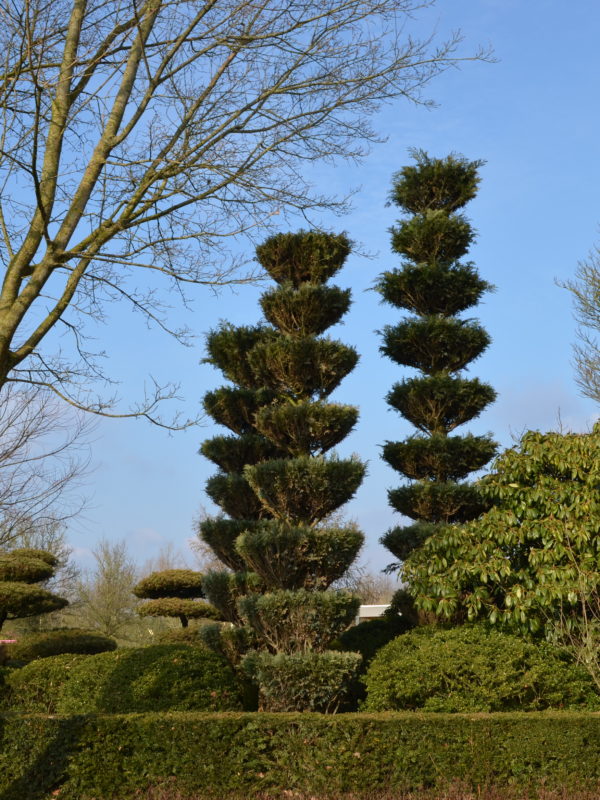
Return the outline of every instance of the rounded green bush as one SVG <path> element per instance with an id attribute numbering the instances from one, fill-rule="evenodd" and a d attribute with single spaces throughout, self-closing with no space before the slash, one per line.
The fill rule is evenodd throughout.
<path id="1" fill-rule="evenodd" d="M 123 713 L 161 711 L 220 711 L 241 709 L 240 687 L 232 669 L 223 658 L 205 649 L 179 644 L 125 649 L 90 657 L 77 666 L 62 692 L 58 706 L 60 713 Z"/>
<path id="2" fill-rule="evenodd" d="M 7 690 L 3 703 L 3 709 L 28 713 L 128 713 L 158 711 L 214 711 L 241 710 L 240 687 L 233 671 L 224 658 L 203 648 L 177 644 L 125 649 L 88 656 L 78 655 L 55 656 L 33 662 L 7 676 Z"/>
<path id="3" fill-rule="evenodd" d="M 67 653 L 94 654 L 117 649 L 117 644 L 115 640 L 100 633 L 88 630 L 74 629 L 57 629 L 44 632 L 29 634 L 19 638 L 15 644 L 9 645 L 8 652 L 10 660 L 15 661 L 27 662 L 37 658 L 44 658 Z"/>
<path id="4" fill-rule="evenodd" d="M 369 711 L 416 710 L 448 712 L 537 711 L 547 709 L 600 709 L 600 699 L 588 674 L 570 661 L 567 652 L 545 643 L 531 643 L 516 637 L 475 625 L 446 629 L 430 626 L 415 629 L 398 637 L 381 649 L 374 658 L 366 675 L 367 699 L 362 709 Z"/>
<path id="5" fill-rule="evenodd" d="M 50 714 L 59 713 L 62 693 L 72 676 L 75 666 L 94 656 L 75 654 L 63 654 L 33 661 L 21 668 L 12 670 L 5 677 L 6 684 L 0 707 L 4 711 L 15 711 L 25 713 L 39 713 Z"/>

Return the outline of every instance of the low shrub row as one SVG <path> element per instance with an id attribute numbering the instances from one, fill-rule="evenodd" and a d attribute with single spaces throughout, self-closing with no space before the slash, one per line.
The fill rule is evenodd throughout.
<path id="1" fill-rule="evenodd" d="M 138 790 L 167 783 L 176 791 L 218 798 L 243 795 L 249 798 L 268 792 L 293 797 L 295 792 L 321 798 L 380 791 L 407 791 L 423 787 L 446 786 L 456 780 L 468 787 L 531 785 L 550 787 L 597 786 L 600 778 L 600 714 L 567 712 L 472 715 L 423 714 L 419 713 L 337 715 L 230 713 L 211 714 L 183 713 L 162 714 L 42 716 L 6 715 L 0 718 L 0 795 L 3 800 L 41 800 L 55 793 L 63 800 L 130 800 Z"/>

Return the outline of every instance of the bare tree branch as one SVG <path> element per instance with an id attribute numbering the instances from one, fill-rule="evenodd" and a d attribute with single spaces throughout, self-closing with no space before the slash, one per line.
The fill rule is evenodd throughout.
<path id="1" fill-rule="evenodd" d="M 23 541 L 41 531 L 54 530 L 81 511 L 82 501 L 79 490 L 89 463 L 89 437 L 91 430 L 89 421 L 81 414 L 71 413 L 51 397 L 48 392 L 27 385 L 23 390 L 10 385 L 4 390 L 0 403 L 0 548 L 5 548 L 18 541 Z"/>
<path id="2" fill-rule="evenodd" d="M 421 104 L 423 87 L 440 72 L 464 59 L 458 57 L 459 33 L 440 44 L 411 38 L 404 30 L 415 13 L 433 0 L 239 0 L 13 0 L 0 8 L 0 257 L 4 272 L 0 296 L 0 388 L 12 380 L 47 387 L 79 408 L 89 407 L 84 389 L 103 372 L 87 347 L 82 346 L 86 315 L 102 321 L 104 303 L 125 298 L 154 325 L 173 332 L 156 294 L 148 291 L 148 275 L 164 275 L 186 303 L 183 286 L 244 282 L 256 276 L 220 267 L 229 261 L 228 240 L 270 227 L 274 214 L 343 208 L 343 202 L 316 193 L 302 172 L 307 161 L 360 158 L 376 137 L 368 118 L 385 102 L 401 97 Z M 72 353 L 47 354 L 48 336 L 61 321 L 74 335 Z M 153 401 L 132 412 L 162 424 Z M 94 413 L 112 414 L 108 400 L 91 405 Z M 482 51 L 471 58 L 487 58 Z"/>
<path id="3" fill-rule="evenodd" d="M 568 289 L 572 293 L 575 319 L 578 324 L 577 341 L 573 347 L 573 363 L 575 370 L 576 380 L 582 395 L 600 403 L 600 341 L 598 337 L 600 333 L 600 248 L 595 248 L 590 254 L 587 260 L 579 263 L 573 280 L 557 282 L 560 287 Z"/>

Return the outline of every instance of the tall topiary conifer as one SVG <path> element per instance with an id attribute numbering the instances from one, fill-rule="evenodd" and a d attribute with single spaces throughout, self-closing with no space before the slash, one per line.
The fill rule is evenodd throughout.
<path id="1" fill-rule="evenodd" d="M 469 474 L 485 466 L 498 449 L 490 435 L 450 435 L 457 427 L 477 417 L 497 396 L 492 387 L 476 378 L 466 378 L 462 372 L 489 346 L 490 337 L 478 322 L 458 315 L 477 304 L 483 294 L 494 287 L 482 280 L 472 262 L 461 262 L 476 235 L 470 223 L 459 211 L 477 192 L 481 162 L 454 155 L 434 160 L 422 151 L 411 151 L 417 164 L 405 167 L 394 176 L 391 200 L 408 215 L 392 231 L 392 249 L 403 257 L 402 267 L 383 273 L 377 286 L 386 302 L 411 314 L 397 325 L 384 327 L 382 352 L 399 365 L 419 370 L 422 375 L 407 378 L 394 385 L 386 398 L 389 404 L 416 427 L 418 432 L 401 442 L 385 442 L 382 458 L 393 468 L 412 482 L 388 492 L 391 507 L 414 521 L 412 525 L 395 527 L 384 535 L 382 542 L 401 562 L 441 524 L 469 521 L 487 508 L 476 487 L 464 480 Z"/>
<path id="2" fill-rule="evenodd" d="M 235 379 L 259 398 L 247 415 L 252 437 L 261 442 L 259 458 L 254 456 L 238 474 L 252 490 L 255 503 L 251 525 L 240 522 L 232 552 L 231 568 L 240 569 L 240 560 L 254 579 L 254 589 L 237 602 L 237 611 L 252 631 L 262 655 L 251 660 L 261 688 L 263 706 L 275 710 L 335 708 L 342 683 L 357 669 L 357 655 L 325 652 L 334 638 L 351 623 L 360 601 L 346 592 L 325 591 L 353 563 L 364 538 L 355 526 L 328 524 L 326 520 L 355 494 L 366 468 L 357 458 L 341 459 L 328 453 L 353 429 L 359 412 L 353 406 L 328 402 L 327 398 L 359 360 L 354 349 L 321 334 L 340 320 L 350 305 L 350 291 L 325 284 L 340 269 L 351 250 L 347 236 L 303 231 L 271 237 L 257 248 L 258 261 L 278 285 L 262 295 L 261 304 L 268 326 L 257 326 L 255 340 L 244 352 L 243 366 L 236 367 Z M 211 523 L 201 531 L 205 542 L 209 540 Z M 215 357 L 214 338 L 209 340 L 210 354 Z M 298 694 L 293 687 L 300 681 L 305 688 Z M 267 458 L 269 446 L 278 456 Z"/>

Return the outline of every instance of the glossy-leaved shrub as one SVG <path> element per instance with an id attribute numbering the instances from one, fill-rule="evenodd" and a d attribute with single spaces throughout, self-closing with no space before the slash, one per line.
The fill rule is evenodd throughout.
<path id="1" fill-rule="evenodd" d="M 600 698 L 589 675 L 580 667 L 574 664 L 566 651 L 545 643 L 535 643 L 477 625 L 466 625 L 449 629 L 432 626 L 420 627 L 398 637 L 381 649 L 372 661 L 365 678 L 368 695 L 363 710 L 372 711 L 418 710 L 444 712 L 540 711 L 550 709 L 600 709 Z"/>

